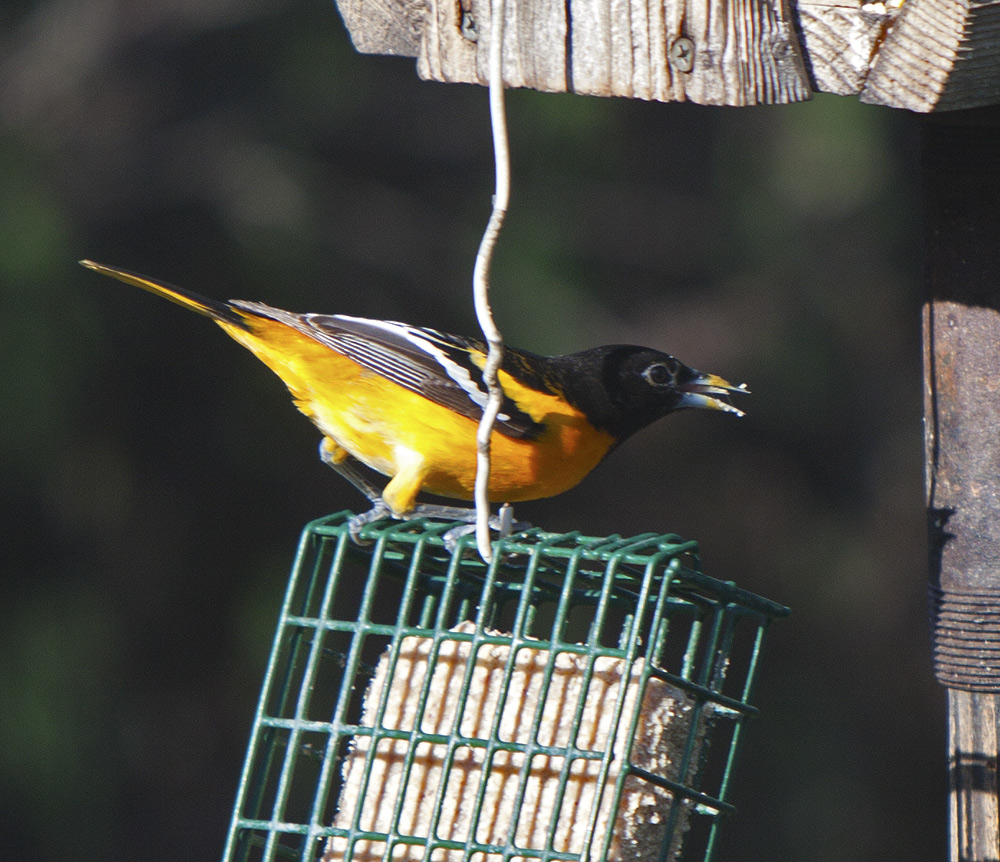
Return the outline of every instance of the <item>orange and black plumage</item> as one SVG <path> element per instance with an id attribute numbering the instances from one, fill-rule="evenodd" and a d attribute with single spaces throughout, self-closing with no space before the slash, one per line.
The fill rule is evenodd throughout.
<path id="1" fill-rule="evenodd" d="M 340 315 L 299 314 L 244 300 L 220 302 L 151 278 L 89 261 L 80 261 L 86 267 L 151 292 L 213 319 L 228 335 L 248 349 L 285 382 L 297 407 L 320 429 L 322 459 L 355 483 L 377 506 L 373 513 L 403 517 L 418 511 L 417 496 L 422 491 L 459 500 L 472 500 L 476 473 L 476 429 L 488 396 L 482 375 L 487 349 L 482 341 L 400 323 Z M 491 501 L 509 503 L 554 496 L 576 485 L 628 436 L 673 411 L 696 406 L 741 414 L 726 398 L 729 392 L 746 390 L 717 376 L 698 372 L 666 353 L 633 345 L 609 345 L 560 356 L 545 356 L 507 347 L 498 377 L 505 399 L 491 438 L 492 460 L 489 491 Z M 390 479 L 381 492 L 353 469 L 351 458 Z"/>

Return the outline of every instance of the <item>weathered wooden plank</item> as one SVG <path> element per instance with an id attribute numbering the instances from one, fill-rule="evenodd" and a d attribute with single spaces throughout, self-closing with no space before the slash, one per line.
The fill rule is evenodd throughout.
<path id="1" fill-rule="evenodd" d="M 997 734 L 997 695 L 955 690 L 949 690 L 949 789 L 950 859 L 954 862 L 995 862 L 1000 852 L 1000 828 L 997 760 L 999 752 Z"/>
<path id="2" fill-rule="evenodd" d="M 906 0 L 873 61 L 872 70 L 861 93 L 862 101 L 905 108 L 919 112 L 988 106 L 1000 102 L 1000 0 Z"/>
<path id="3" fill-rule="evenodd" d="M 417 57 L 417 70 L 420 77 L 427 80 L 450 81 L 461 80 L 462 71 L 476 63 L 477 45 L 480 22 L 474 18 L 467 2 L 436 2 L 428 0 L 421 42 Z"/>
<path id="4" fill-rule="evenodd" d="M 357 51 L 363 53 L 397 55 L 416 57 L 419 53 L 426 12 L 424 0 L 335 0 Z"/>
<path id="5" fill-rule="evenodd" d="M 688 100 L 704 104 L 745 105 L 788 102 L 809 98 L 810 90 L 804 64 L 786 3 L 779 0 L 674 0 L 510 0 L 505 5 L 504 80 L 509 86 L 666 101 Z M 474 25 L 476 42 L 461 34 L 459 6 L 450 0 L 428 0 L 428 20 L 418 62 L 419 75 L 434 80 L 487 83 L 490 0 L 470 0 L 467 13 Z"/>
<path id="6" fill-rule="evenodd" d="M 805 56 L 815 90 L 841 95 L 856 95 L 863 89 L 876 50 L 898 11 L 898 7 L 886 6 L 882 3 L 864 4 L 859 0 L 800 0 L 796 7 L 800 33 L 805 49 Z"/>
<path id="7" fill-rule="evenodd" d="M 560 92 L 721 105 L 775 104 L 808 98 L 812 91 L 861 95 L 862 100 L 921 112 L 1000 104 L 1000 0 L 635 0 L 506 0 L 503 78 L 508 86 Z M 486 84 L 491 0 L 336 0 L 359 51 L 416 56 L 421 78 Z"/>
<path id="8" fill-rule="evenodd" d="M 564 0 L 534 0 L 528 3 L 505 0 L 504 47 L 504 77 L 509 87 L 527 87 L 550 92 L 562 92 L 567 90 L 566 69 L 566 55 L 567 25 Z M 489 49 L 491 38 L 491 9 L 489 5 L 472 0 L 472 14 L 478 33 L 474 68 L 466 65 L 458 73 L 466 81 L 487 85 L 489 80 Z"/>
<path id="9" fill-rule="evenodd" d="M 703 104 L 745 105 L 783 103 L 807 98 L 810 92 L 803 62 L 795 66 L 799 50 L 784 6 L 751 0 L 730 0 L 716 3 L 692 2 L 684 4 L 685 31 L 677 35 L 690 37 L 694 44 L 695 64 L 691 74 L 681 79 L 686 99 Z"/>

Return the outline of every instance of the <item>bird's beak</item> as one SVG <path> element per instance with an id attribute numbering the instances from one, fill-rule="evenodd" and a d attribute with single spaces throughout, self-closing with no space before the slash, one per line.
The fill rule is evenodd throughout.
<path id="1" fill-rule="evenodd" d="M 744 412 L 733 406 L 728 400 L 728 394 L 734 392 L 750 394 L 746 384 L 734 385 L 714 374 L 705 374 L 698 372 L 694 378 L 677 387 L 683 393 L 680 406 L 721 410 L 743 416 Z"/>

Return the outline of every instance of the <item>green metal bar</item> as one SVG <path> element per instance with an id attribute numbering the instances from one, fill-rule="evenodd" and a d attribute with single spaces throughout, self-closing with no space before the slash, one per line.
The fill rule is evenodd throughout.
<path id="1" fill-rule="evenodd" d="M 668 827 L 677 825 L 682 812 L 710 817 L 704 860 L 713 855 L 721 817 L 733 808 L 725 801 L 745 720 L 757 711 L 748 703 L 768 621 L 787 614 L 787 608 L 699 572 L 698 545 L 671 534 L 597 538 L 532 529 L 499 541 L 493 566 L 463 556 L 464 538 L 453 555 L 444 545 L 443 534 L 454 525 L 424 520 L 371 524 L 363 532 L 375 545 L 361 550 L 348 540 L 346 512 L 308 524 L 300 543 L 258 706 L 225 852 L 227 861 L 316 858 L 318 840 L 343 839 L 348 859 L 361 841 L 382 842 L 387 859 L 402 846 L 423 848 L 423 856 L 452 851 L 467 859 L 491 852 L 501 859 L 578 860 L 606 855 L 614 839 L 615 813 L 627 780 L 641 781 L 672 795 L 664 813 Z M 593 806 L 587 819 L 583 854 L 555 850 L 560 828 L 553 822 L 539 834 L 541 848 L 516 846 L 533 763 L 542 756 L 557 765 L 554 792 L 547 777 L 543 792 L 560 818 L 576 763 L 598 763 Z M 641 719 L 639 709 L 653 677 L 693 699 L 680 755 L 662 776 L 631 763 L 633 742 Z M 352 760 L 356 810 L 368 799 L 374 766 L 386 744 L 404 749 L 397 799 L 377 816 L 378 830 L 361 830 L 361 811 L 352 811 L 349 829 L 327 825 L 329 800 L 337 784 L 346 740 L 368 739 L 364 760 Z M 386 727 L 391 685 L 399 673 L 404 638 L 428 638 L 426 674 L 415 698 L 417 720 L 410 726 Z M 604 750 L 581 749 L 579 732 L 598 665 L 603 658 L 623 663 Z M 462 732 L 480 651 L 491 644 L 507 650 L 495 712 L 475 737 Z M 431 701 L 434 675 L 447 642 L 469 644 L 463 665 L 448 672 L 462 675 L 453 724 L 426 730 L 420 720 Z M 430 803 L 427 835 L 408 835 L 401 822 L 417 754 L 427 746 L 440 758 L 441 780 Z M 458 751 L 477 752 L 478 776 L 468 834 L 439 835 Z M 501 739 L 501 726 L 521 650 L 545 654 L 540 679 L 530 678 L 536 710 L 511 739 Z M 514 789 L 513 812 L 505 837 L 478 834 L 493 771 L 503 757 L 517 769 L 501 779 Z M 579 694 L 570 716 L 552 721 L 553 737 L 541 739 L 562 653 L 580 657 Z M 377 704 L 366 707 L 372 726 L 346 722 L 375 666 L 361 659 L 380 648 L 387 676 Z M 710 775 L 719 788 L 702 788 L 708 741 L 717 722 L 728 722 L 730 745 Z M 348 564 L 368 571 L 361 595 L 349 614 L 334 602 Z M 313 689 L 338 685 L 331 722 L 319 720 L 310 710 Z M 292 787 L 312 793 L 304 798 L 307 823 L 291 822 Z M 726 666 L 733 649 L 748 643 L 742 632 L 751 636 L 748 660 Z M 636 685 L 636 707 L 622 728 L 630 682 Z M 609 825 L 595 841 L 598 816 L 610 799 Z M 476 621 L 471 633 L 451 630 L 462 620 Z M 672 844 L 669 827 L 660 848 L 665 860 Z M 623 758 L 618 777 L 609 779 L 615 757 Z M 632 671 L 640 655 L 645 657 L 637 680 Z M 306 742 L 308 735 L 322 735 L 323 743 Z M 624 751 L 615 751 L 619 735 L 625 739 Z"/>
<path id="2" fill-rule="evenodd" d="M 698 628 L 701 665 L 698 674 L 697 682 L 702 689 L 713 693 L 718 674 L 717 668 L 720 640 L 725 629 L 725 605 L 715 604 L 711 610 L 709 630 L 707 640 L 701 641 L 700 636 L 701 632 L 700 617 L 698 626 L 692 625 L 692 632 Z M 677 773 L 685 784 L 689 781 L 699 782 L 701 768 L 692 768 L 692 762 L 696 755 L 701 756 L 705 747 L 703 742 L 699 746 L 698 733 L 703 721 L 708 722 L 711 716 L 702 717 L 706 702 L 704 696 L 698 696 L 691 711 L 689 728 Z M 679 811 L 677 804 L 673 804 L 667 820 L 666 830 L 671 835 L 676 828 Z M 666 862 L 667 847 L 661 849 L 661 862 Z"/>
<path id="3" fill-rule="evenodd" d="M 594 651 L 597 646 L 601 627 L 599 623 L 601 616 L 599 610 L 588 628 L 587 646 L 590 650 L 581 683 L 581 694 L 570 726 L 575 729 L 579 728 L 587 705 L 586 699 L 592 683 L 598 657 Z M 560 770 L 556 793 L 556 811 L 561 813 L 571 770 L 575 761 L 582 759 L 576 756 L 565 756 Z M 555 818 L 546 833 L 546 848 L 553 848 L 559 820 Z M 580 556 L 573 556 L 570 561 L 566 579 L 568 585 L 577 575 Z M 594 811 L 599 812 L 602 803 L 603 787 L 597 786 L 594 796 Z M 627 666 L 622 675 L 621 685 L 625 686 L 628 682 Z M 604 755 L 588 750 L 589 759 L 596 759 Z M 607 745 L 614 746 L 614 728 L 612 728 Z M 574 734 L 571 738 L 571 745 L 576 750 L 578 738 Z M 584 840 L 585 847 L 590 843 L 586 834 Z M 566 653 L 570 650 L 560 650 Z"/>
<path id="4" fill-rule="evenodd" d="M 599 811 L 599 799 L 607 784 L 607 778 L 614 749 L 613 741 L 617 734 L 627 694 L 628 684 L 632 668 L 639 652 L 640 621 L 638 614 L 645 611 L 652 588 L 653 576 L 661 559 L 669 555 L 669 551 L 662 551 L 646 564 L 640 590 L 637 615 L 629 627 L 623 677 L 614 708 L 609 735 L 611 743 L 603 758 L 597 781 L 598 803 L 591 813 L 585 837 L 585 847 L 591 845 Z M 624 750 L 621 754 L 623 765 L 615 782 L 611 804 L 612 810 L 616 810 L 623 794 L 625 780 L 628 776 L 632 747 L 648 680 L 648 661 L 638 681 L 636 696 L 636 707 L 631 718 Z M 601 859 L 605 858 L 610 850 L 615 823 L 614 817 L 610 817 L 603 839 Z M 607 564 L 608 581 L 610 581 L 625 555 L 624 548 L 612 554 Z"/>
<path id="5" fill-rule="evenodd" d="M 323 828 L 319 818 L 325 810 L 332 777 L 332 767 L 336 759 L 335 755 L 340 746 L 339 735 L 330 732 L 323 764 L 330 764 L 330 768 L 325 768 L 321 772 L 310 820 L 311 825 L 316 831 Z M 414 584 L 422 561 L 425 542 L 421 541 L 416 545 L 400 605 L 401 611 L 398 625 L 402 626 L 402 621 L 408 618 L 417 596 Z M 377 715 L 384 716 L 390 687 L 389 683 L 394 675 L 401 639 L 396 636 L 391 644 L 395 654 L 390 657 L 389 675 L 377 711 Z M 377 742 L 373 741 L 369 754 L 375 751 Z"/>
<path id="6" fill-rule="evenodd" d="M 466 853 L 478 846 L 476 826 L 479 822 L 497 751 L 523 751 L 523 744 L 513 748 L 504 747 L 499 735 L 500 726 L 506 705 L 506 697 L 516 666 L 517 653 L 520 643 L 527 641 L 524 628 L 531 609 L 529 598 L 532 594 L 544 548 L 544 542 L 533 550 L 525 571 L 511 636 L 504 641 L 508 649 L 497 706 L 485 741 L 483 766 L 470 817 L 472 824 L 465 843 Z M 484 642 L 484 628 L 492 594 L 495 586 L 497 569 L 506 547 L 497 547 L 497 552 L 487 572 L 484 595 L 476 621 L 476 630 L 467 665 L 465 684 L 459 702 L 465 704 L 471 680 L 471 668 L 474 664 L 480 644 Z M 447 787 L 447 780 L 443 780 L 437 792 L 430 826 L 436 829 L 439 821 Z M 451 763 L 458 740 L 469 746 L 472 740 L 460 733 L 464 711 L 460 708 L 455 742 L 448 746 L 447 760 Z M 517 815 L 511 819 L 503 852 L 505 859 L 509 857 L 517 830 Z M 520 809 L 524 791 L 522 778 L 513 807 L 516 812 Z"/>
<path id="7" fill-rule="evenodd" d="M 771 621 L 765 617 L 761 617 L 756 632 L 743 690 L 743 700 L 748 700 L 751 695 L 762 647 Z M 727 754 L 726 764 L 720 784 L 719 799 L 725 799 L 734 767 L 745 722 L 745 717 L 737 717 Z M 711 828 L 706 849 L 706 858 L 710 858 L 714 850 L 718 836 L 719 821 L 715 820 Z"/>
<path id="8" fill-rule="evenodd" d="M 354 736 L 369 735 L 369 745 L 366 752 L 359 784 L 358 799 L 361 803 L 367 798 L 372 774 L 380 741 L 384 738 L 386 706 L 391 692 L 391 685 L 398 661 L 401 644 L 399 633 L 413 599 L 412 574 L 414 570 L 415 559 L 409 567 L 410 576 L 405 581 L 401 613 L 395 626 L 376 626 L 371 623 L 371 606 L 374 594 L 374 578 L 370 579 L 361 610 L 357 616 L 362 637 L 354 642 L 361 644 L 375 631 L 382 630 L 391 637 L 390 650 L 383 687 L 372 721 L 372 727 L 367 733 L 362 725 L 357 726 Z M 378 537 L 373 557 L 373 564 L 379 569 L 387 551 L 389 537 L 393 534 L 387 532 Z M 357 832 L 363 831 L 359 820 L 366 812 L 364 804 L 359 804 L 355 810 L 352 821 L 352 831 Z M 350 674 L 350 683 L 343 688 L 354 690 L 357 672 Z M 342 712 L 338 724 L 344 730 Z M 405 778 L 401 786 L 405 787 Z"/>
<path id="9" fill-rule="evenodd" d="M 404 756 L 403 771 L 399 784 L 402 791 L 397 795 L 386 836 L 387 848 L 391 848 L 402 840 L 406 843 L 416 843 L 416 838 L 399 833 L 399 823 L 406 798 L 406 790 L 420 743 L 425 743 L 427 734 L 421 729 L 419 717 L 425 713 L 442 642 L 446 639 L 443 635 L 434 639 L 427 660 L 426 670 L 416 711 L 418 718 L 405 737 L 410 743 Z M 386 729 L 383 720 L 392 682 L 395 676 L 403 634 L 399 633 L 394 639 L 388 662 L 386 681 L 377 711 L 376 718 L 383 734 Z M 412 568 L 406 584 L 407 595 L 414 588 L 416 568 Z M 366 761 L 366 771 L 377 746 L 374 741 Z M 432 825 L 423 843 L 427 846 L 436 828 Z M 447 784 L 447 769 L 443 767 L 442 787 Z M 452 734 L 443 735 L 446 746 Z M 447 603 L 442 601 L 441 608 L 446 608 Z M 449 583 L 456 583 L 453 577 Z"/>
<path id="10" fill-rule="evenodd" d="M 289 615 L 309 545 L 319 542 L 307 527 L 300 539 L 288 586 L 280 613 L 279 622 L 264 678 L 261 695 L 258 701 L 246 759 L 239 783 L 235 805 L 223 858 L 233 860 L 246 858 L 246 847 L 240 848 L 241 813 L 248 796 L 252 798 L 252 809 L 257 812 L 262 802 L 261 797 L 273 756 L 273 749 L 270 738 L 266 747 L 267 752 L 260 780 L 255 788 L 250 786 L 255 764 L 254 754 L 260 744 L 262 735 L 267 733 L 262 722 L 269 697 L 270 688 L 276 677 L 284 634 L 283 622 Z M 290 668 L 294 663 L 297 647 L 293 645 L 286 664 L 280 701 L 283 705 L 289 695 Z M 312 576 L 307 594 L 311 591 L 322 557 L 319 553 L 312 568 Z"/>
<path id="11" fill-rule="evenodd" d="M 290 728 L 283 762 L 272 808 L 272 820 L 278 822 L 283 821 L 297 760 L 300 753 L 300 740 L 303 732 L 302 723 L 307 721 L 307 712 L 313 689 L 312 684 L 315 674 L 315 669 L 320 659 L 324 636 L 323 630 L 317 625 L 310 645 L 295 707 L 294 723 Z M 331 568 L 331 576 L 324 587 L 317 615 L 317 622 L 326 618 L 339 579 L 336 575 L 340 570 L 340 565 Z M 263 862 L 272 862 L 277 851 L 277 833 L 273 832 L 268 836 L 263 853 Z M 344 544 L 342 539 L 338 544 L 335 559 L 342 559 Z M 303 852 L 303 859 L 307 859 L 305 855 L 306 847 Z"/>
<path id="12" fill-rule="evenodd" d="M 548 655 L 544 669 L 534 716 L 532 720 L 527 743 L 523 746 L 523 762 L 519 771 L 518 787 L 513 806 L 514 812 L 508 834 L 507 845 L 511 852 L 516 848 L 514 842 L 520 823 L 520 816 L 527 787 L 527 779 L 532 767 L 533 760 L 540 752 L 539 732 L 550 693 L 552 679 L 559 653 L 560 633 L 565 629 L 569 603 L 568 598 L 583 551 L 582 546 L 569 558 L 557 610 L 551 626 L 551 634 L 548 645 Z M 568 766 L 572 760 L 563 753 L 554 756 L 564 756 L 564 767 L 557 785 L 554 805 L 556 812 L 561 812 L 568 776 Z M 583 687 L 580 700 L 582 705 L 591 676 L 588 656 L 588 667 L 582 682 Z M 546 850 L 553 850 L 552 827 L 551 825 L 546 838 Z M 542 543 L 536 552 L 539 558 L 545 555 L 546 545 Z M 514 667 L 516 661 L 516 651 L 512 648 L 509 664 Z M 539 644 L 536 649 L 545 650 L 546 646 Z M 523 637 L 524 632 L 520 630 L 519 635 Z"/>

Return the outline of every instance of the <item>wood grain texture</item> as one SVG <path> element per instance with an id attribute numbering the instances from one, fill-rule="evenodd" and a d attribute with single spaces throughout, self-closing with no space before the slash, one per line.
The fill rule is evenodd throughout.
<path id="1" fill-rule="evenodd" d="M 463 35 L 463 7 L 457 2 L 440 2 L 428 0 L 421 42 L 417 57 L 417 70 L 420 77 L 427 80 L 448 81 L 462 80 L 463 71 L 476 64 L 478 35 L 476 31 L 477 42 Z M 470 14 L 469 26 L 476 26 Z"/>
<path id="2" fill-rule="evenodd" d="M 409 56 L 417 56 L 420 47 L 426 12 L 424 0 L 335 0 L 357 51 L 364 53 Z"/>
<path id="3" fill-rule="evenodd" d="M 994 862 L 1000 854 L 1000 820 L 998 816 L 998 782 L 997 695 L 949 689 L 949 769 L 950 859 L 954 862 Z"/>
<path id="4" fill-rule="evenodd" d="M 996 0 L 906 0 L 899 15 L 874 59 L 871 72 L 861 93 L 862 101 L 923 112 L 987 106 L 1000 102 L 1000 2 Z"/>
<path id="5" fill-rule="evenodd" d="M 786 103 L 809 98 L 812 91 L 861 96 L 862 101 L 923 112 L 1000 104 L 1000 0 L 788 0 L 506 0 L 503 79 L 510 87 L 528 87 L 544 91 L 734 106 Z M 359 52 L 417 56 L 418 74 L 424 79 L 487 84 L 491 0 L 336 0 Z"/>
<path id="6" fill-rule="evenodd" d="M 801 0 L 797 5 L 799 27 L 814 88 L 818 91 L 842 95 L 856 95 L 863 89 L 877 47 L 885 35 L 894 17 L 894 13 L 873 11 L 879 7 L 866 7 L 859 1 Z"/>
<path id="7" fill-rule="evenodd" d="M 508 86 L 666 101 L 687 100 L 703 104 L 726 105 L 773 104 L 807 99 L 811 93 L 800 48 L 784 0 L 667 0 L 509 0 L 505 5 L 504 79 Z M 490 0 L 470 0 L 469 11 L 476 30 L 476 42 L 462 36 L 459 6 L 451 0 L 428 0 L 429 14 L 418 62 L 418 74 L 428 79 L 485 84 L 489 41 Z"/>

